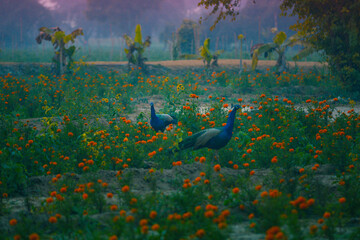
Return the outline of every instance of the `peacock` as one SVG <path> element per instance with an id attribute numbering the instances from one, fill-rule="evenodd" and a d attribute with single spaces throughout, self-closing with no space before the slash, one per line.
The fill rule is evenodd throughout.
<path id="1" fill-rule="evenodd" d="M 153 129 L 157 132 L 159 131 L 164 132 L 167 126 L 171 124 L 176 124 L 177 122 L 176 118 L 168 114 L 156 114 L 155 111 L 154 105 L 151 101 L 150 105 L 151 107 L 151 115 L 150 124 Z"/>
<path id="2" fill-rule="evenodd" d="M 235 118 L 236 112 L 240 107 L 239 105 L 235 105 L 230 114 L 227 121 L 226 126 L 218 128 L 212 128 L 203 130 L 186 138 L 179 143 L 179 149 L 182 150 L 190 148 L 194 150 L 200 149 L 205 147 L 216 150 L 222 148 L 227 145 L 230 140 L 232 136 L 233 127 Z"/>

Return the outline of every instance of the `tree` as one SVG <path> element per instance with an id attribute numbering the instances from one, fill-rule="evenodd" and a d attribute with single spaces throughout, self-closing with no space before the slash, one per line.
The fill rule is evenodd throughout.
<path id="1" fill-rule="evenodd" d="M 134 40 L 129 36 L 125 34 L 124 36 L 123 36 L 125 40 L 128 47 L 124 49 L 125 52 L 128 59 L 129 70 L 130 68 L 130 64 L 134 64 L 144 69 L 145 67 L 144 61 L 147 59 L 143 56 L 143 55 L 147 47 L 150 47 L 151 41 L 150 42 L 150 37 L 149 35 L 143 43 L 142 37 L 141 26 L 138 24 L 136 27 Z"/>
<path id="2" fill-rule="evenodd" d="M 230 17 L 233 22 L 239 14 L 241 6 L 242 0 L 201 0 L 198 5 L 199 6 L 203 6 L 207 9 L 212 8 L 210 15 L 218 14 L 214 23 L 212 27 L 211 25 L 211 30 L 215 28 L 216 24 L 221 20 L 225 20 L 227 18 L 225 17 Z M 255 4 L 255 0 L 251 0 L 254 2 Z"/>
<path id="3" fill-rule="evenodd" d="M 63 73 L 63 67 L 67 65 L 69 68 L 73 62 L 72 58 L 76 50 L 76 48 L 74 45 L 67 47 L 66 46 L 69 42 L 74 43 L 76 37 L 83 34 L 83 30 L 80 28 L 75 30 L 70 34 L 66 35 L 64 31 L 63 31 L 58 27 L 51 28 L 41 27 L 39 30 L 39 34 L 36 38 L 37 44 L 41 44 L 43 40 L 52 42 L 55 52 L 55 56 L 53 60 L 57 67 L 57 71 L 61 76 Z"/>
<path id="4" fill-rule="evenodd" d="M 281 7 L 284 15 L 297 16 L 299 21 L 291 27 L 307 40 L 311 42 L 319 50 L 323 50 L 327 56 L 330 67 L 343 83 L 347 87 L 351 90 L 360 91 L 360 4 L 360 0 L 344 0 L 340 1 L 328 0 L 283 0 Z"/>
<path id="5" fill-rule="evenodd" d="M 204 45 L 199 48 L 200 57 L 203 59 L 204 64 L 206 64 L 206 68 L 209 68 L 210 66 L 215 67 L 219 66 L 218 65 L 218 56 L 224 51 L 220 50 L 215 52 L 216 53 L 211 54 L 210 49 L 209 51 L 210 45 L 210 39 L 208 38 L 204 40 Z"/>
<path id="6" fill-rule="evenodd" d="M 262 44 L 259 48 L 255 49 L 253 53 L 252 66 L 252 70 L 255 70 L 258 60 L 258 56 L 264 53 L 268 53 L 275 52 L 279 55 L 275 66 L 277 72 L 281 72 L 287 70 L 285 53 L 287 48 L 297 45 L 300 45 L 306 47 L 302 51 L 293 58 L 299 60 L 301 56 L 302 58 L 312 53 L 313 49 L 311 45 L 300 38 L 298 34 L 296 34 L 288 38 L 284 31 L 279 31 L 275 36 L 272 43 Z"/>

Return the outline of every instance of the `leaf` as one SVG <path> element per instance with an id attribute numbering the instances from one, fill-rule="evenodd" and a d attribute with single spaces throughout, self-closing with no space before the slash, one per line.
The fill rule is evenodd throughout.
<path id="1" fill-rule="evenodd" d="M 287 36 L 285 32 L 281 31 L 280 32 L 276 34 L 273 40 L 274 42 L 275 43 L 279 45 L 282 45 L 287 38 Z"/>
<path id="2" fill-rule="evenodd" d="M 206 61 L 209 66 L 211 60 L 213 57 L 210 52 L 209 50 L 210 40 L 208 37 L 206 40 L 205 38 L 204 44 L 201 48 L 200 46 L 199 53 L 200 51 L 200 56 L 202 57 L 204 61 Z"/>
<path id="3" fill-rule="evenodd" d="M 143 44 L 145 48 L 146 47 L 150 47 L 151 43 L 151 38 L 152 37 L 148 36 L 147 37 Z"/>
<path id="4" fill-rule="evenodd" d="M 127 46 L 131 47 L 134 43 L 134 42 L 131 37 L 127 36 L 129 35 L 124 34 L 123 37 L 124 38 L 127 45 Z"/>
<path id="5" fill-rule="evenodd" d="M 64 36 L 63 40 L 66 45 L 69 41 L 72 41 L 72 35 L 70 34 L 65 36 Z"/>
<path id="6" fill-rule="evenodd" d="M 258 57 L 259 51 L 258 49 L 255 49 L 253 53 L 252 64 L 252 70 L 254 71 L 256 69 L 258 61 Z"/>
<path id="7" fill-rule="evenodd" d="M 142 44 L 142 38 L 141 27 L 139 23 L 136 27 L 135 32 L 135 36 L 134 41 L 137 43 Z"/>
<path id="8" fill-rule="evenodd" d="M 46 27 L 42 27 L 38 30 L 41 32 L 42 32 L 52 35 L 54 31 Z"/>
<path id="9" fill-rule="evenodd" d="M 295 61 L 297 61 L 306 57 L 313 53 L 315 50 L 315 49 L 311 47 L 307 47 L 305 48 L 300 51 L 294 56 L 291 58 Z"/>
<path id="10" fill-rule="evenodd" d="M 279 47 L 279 45 L 275 43 L 267 43 L 269 44 L 265 44 L 260 47 L 256 50 L 258 50 L 258 55 L 260 55 L 267 52 L 271 52 L 277 48 Z"/>
<path id="11" fill-rule="evenodd" d="M 82 28 L 79 28 L 75 30 L 71 33 L 73 39 L 75 39 L 77 36 L 84 35 L 83 30 Z"/>
<path id="12" fill-rule="evenodd" d="M 65 37 L 65 32 L 61 31 L 58 31 L 54 33 L 54 36 L 55 40 L 59 41 Z"/>

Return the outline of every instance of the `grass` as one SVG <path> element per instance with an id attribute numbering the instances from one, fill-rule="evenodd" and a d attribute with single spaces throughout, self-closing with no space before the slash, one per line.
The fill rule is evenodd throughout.
<path id="1" fill-rule="evenodd" d="M 234 239 L 243 235 L 258 239 L 356 239 L 359 233 L 358 223 L 360 212 L 359 156 L 360 118 L 355 103 L 330 74 L 319 71 L 305 72 L 299 69 L 277 74 L 268 69 L 261 72 L 244 72 L 241 76 L 230 70 L 201 70 L 190 72 L 168 72 L 162 75 L 149 67 L 147 74 L 136 68 L 130 71 L 104 70 L 83 65 L 62 76 L 55 76 L 44 66 L 37 75 L 1 75 L 0 106 L 0 239 L 33 239 Z M 203 129 L 222 126 L 234 103 L 243 106 L 236 116 L 232 139 L 219 153 L 218 160 L 214 151 L 206 149 L 171 153 L 182 139 Z M 158 112 L 173 113 L 179 121 L 177 125 L 171 126 L 163 133 L 155 133 L 149 125 L 149 103 L 153 101 Z M 343 95 L 338 97 L 337 88 Z"/>

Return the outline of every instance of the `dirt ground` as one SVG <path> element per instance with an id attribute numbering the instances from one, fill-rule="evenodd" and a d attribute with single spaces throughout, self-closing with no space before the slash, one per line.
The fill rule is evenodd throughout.
<path id="1" fill-rule="evenodd" d="M 202 60 L 177 60 L 173 61 L 149 61 L 145 64 L 154 65 L 162 65 L 162 66 L 174 69 L 193 67 L 203 67 L 204 65 Z M 218 63 L 220 67 L 238 67 L 240 63 L 240 59 L 218 59 Z M 296 62 L 297 66 L 306 68 L 317 67 L 322 67 L 327 65 L 326 63 L 314 62 Z M 275 60 L 260 60 L 258 63 L 258 67 L 263 68 L 271 67 L 275 66 L 276 62 Z M 99 61 L 95 62 L 88 62 L 88 64 L 101 66 L 102 65 L 123 65 L 128 63 L 124 61 L 122 62 L 104 62 Z M 251 60 L 243 60 L 243 64 L 246 64 L 250 69 L 251 65 Z M 295 62 L 289 62 L 288 63 L 290 67 L 295 67 Z"/>
<path id="2" fill-rule="evenodd" d="M 169 68 L 173 69 L 177 69 L 193 67 L 203 67 L 204 65 L 203 60 L 186 60 L 164 61 L 147 61 L 146 64 L 151 65 L 160 65 Z M 219 59 L 218 63 L 220 67 L 238 67 L 240 63 L 240 59 Z M 128 63 L 125 61 L 112 62 L 106 61 L 96 61 L 92 62 L 85 62 L 90 65 L 103 66 L 114 66 L 125 65 Z M 326 63 L 314 62 L 296 62 L 297 66 L 301 68 L 323 67 L 328 65 Z M 275 66 L 276 62 L 275 60 L 259 60 L 258 64 L 258 68 L 264 68 L 271 67 Z M 51 63 L 30 63 L 8 62 L 0 62 L 0 66 L 26 65 L 34 64 L 35 65 L 48 65 Z M 245 59 L 247 60 L 243 60 L 243 64 L 246 64 L 248 68 L 251 68 L 251 60 Z M 295 62 L 288 61 L 289 67 L 295 67 Z"/>

